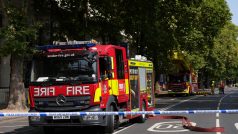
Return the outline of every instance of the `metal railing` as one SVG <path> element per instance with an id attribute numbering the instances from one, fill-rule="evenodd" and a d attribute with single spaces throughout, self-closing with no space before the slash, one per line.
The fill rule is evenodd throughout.
<path id="1" fill-rule="evenodd" d="M 4 88 L 0 87 L 0 107 L 5 106 L 7 105 L 9 98 L 9 88 Z"/>

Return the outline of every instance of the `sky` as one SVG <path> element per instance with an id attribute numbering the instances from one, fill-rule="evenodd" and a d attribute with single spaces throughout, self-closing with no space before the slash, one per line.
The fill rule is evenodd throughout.
<path id="1" fill-rule="evenodd" d="M 226 0 L 230 9 L 231 13 L 233 14 L 232 18 L 232 22 L 238 26 L 238 0 Z"/>

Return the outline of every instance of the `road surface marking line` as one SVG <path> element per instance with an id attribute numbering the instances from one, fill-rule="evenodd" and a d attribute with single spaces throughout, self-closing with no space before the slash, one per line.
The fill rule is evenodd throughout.
<path id="1" fill-rule="evenodd" d="M 217 110 L 219 110 L 220 109 L 220 106 L 223 99 L 230 94 L 228 94 L 222 97 L 219 101 L 218 106 L 217 106 Z M 219 118 L 218 119 L 216 119 L 216 127 L 220 127 L 220 121 L 219 121 Z M 216 117 L 219 117 L 219 113 L 216 114 Z M 221 134 L 221 132 L 216 132 L 216 134 Z M 231 94 L 231 93 L 230 93 Z"/>
<path id="2" fill-rule="evenodd" d="M 219 101 L 217 108 L 218 111 L 220 108 L 221 103 L 224 98 L 233 93 L 230 93 L 222 97 Z"/>
<path id="3" fill-rule="evenodd" d="M 220 123 L 219 119 L 216 119 L 216 127 L 220 127 Z"/>
<path id="4" fill-rule="evenodd" d="M 134 125 L 131 125 L 122 129 L 115 132 L 112 134 L 116 134 L 129 128 L 130 128 L 136 124 L 132 124 Z"/>
<path id="5" fill-rule="evenodd" d="M 236 123 L 234 124 L 237 130 L 238 130 L 238 123 Z"/>
<path id="6" fill-rule="evenodd" d="M 220 123 L 219 119 L 216 119 L 216 127 L 220 127 Z M 216 134 L 221 134 L 221 132 L 216 132 Z"/>
<path id="7" fill-rule="evenodd" d="M 175 133 L 189 131 L 191 130 L 183 128 L 181 121 L 170 121 L 168 122 L 162 122 L 156 123 L 147 129 L 147 131 L 155 132 L 159 133 L 157 132 L 166 132 Z M 192 122 L 191 121 L 192 126 L 196 126 L 196 123 Z"/>

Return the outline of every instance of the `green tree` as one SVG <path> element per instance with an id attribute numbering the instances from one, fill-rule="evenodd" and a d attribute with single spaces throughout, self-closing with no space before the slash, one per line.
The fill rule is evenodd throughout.
<path id="1" fill-rule="evenodd" d="M 27 0 L 23 1 L 7 1 L 1 0 L 1 5 L 3 6 L 4 14 L 5 20 L 6 18 L 7 25 L 3 28 L 1 30 L 0 36 L 2 40 L 2 44 L 0 48 L 0 55 L 2 56 L 6 56 L 11 55 L 10 66 L 11 67 L 10 72 L 11 70 L 10 77 L 10 96 L 8 104 L 8 109 L 17 109 L 19 110 L 26 109 L 26 102 L 25 89 L 23 79 L 23 65 L 24 59 L 31 51 L 32 40 L 34 40 L 35 34 L 35 29 L 29 22 L 29 15 L 28 13 L 30 1 Z"/>
<path id="2" fill-rule="evenodd" d="M 234 78 L 238 77 L 238 70 L 237 72 L 238 66 L 238 60 L 237 62 L 238 54 L 238 43 L 237 39 L 238 35 L 238 27 L 233 24 L 230 22 L 225 25 L 225 26 L 221 31 L 219 35 L 216 38 L 214 42 L 214 45 L 213 50 L 211 54 L 211 57 L 213 61 L 210 65 L 209 68 L 211 70 L 212 76 L 213 76 L 219 79 L 236 79 Z"/>

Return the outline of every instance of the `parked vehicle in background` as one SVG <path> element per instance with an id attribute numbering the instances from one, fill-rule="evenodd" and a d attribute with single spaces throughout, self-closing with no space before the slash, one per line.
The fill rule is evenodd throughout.
<path id="1" fill-rule="evenodd" d="M 198 90 L 197 79 L 197 75 L 195 71 L 193 69 L 191 65 L 185 57 L 182 51 L 175 51 L 175 50 L 170 53 L 170 59 L 172 63 L 171 71 L 169 72 L 168 77 L 168 82 L 167 80 L 168 88 L 168 93 L 171 94 L 181 94 L 190 95 L 197 90 Z"/>

